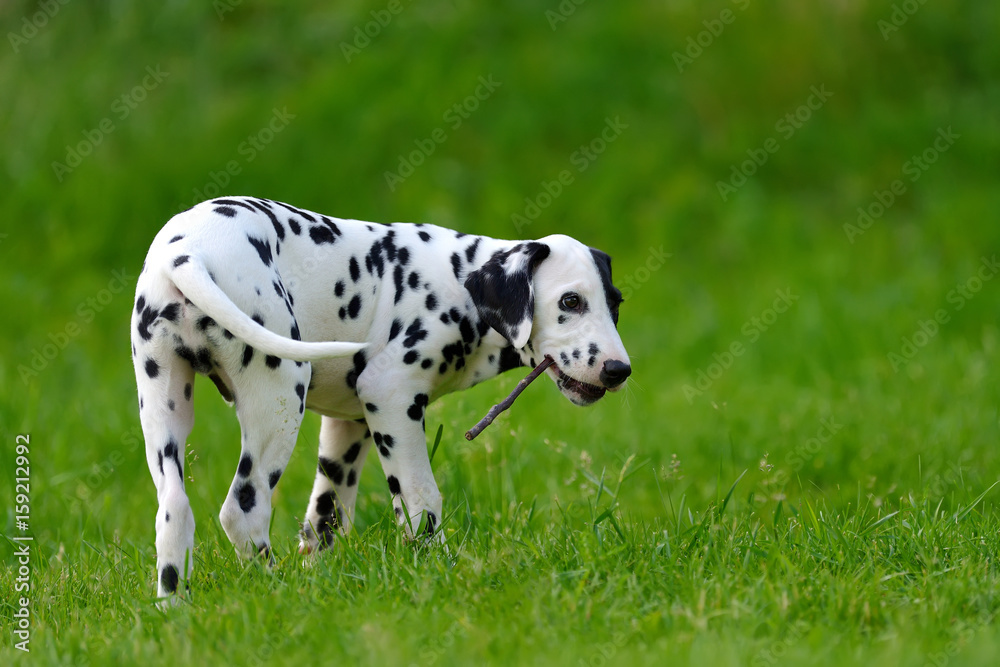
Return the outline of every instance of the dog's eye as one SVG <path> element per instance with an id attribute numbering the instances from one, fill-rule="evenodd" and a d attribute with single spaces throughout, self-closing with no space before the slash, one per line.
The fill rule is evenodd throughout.
<path id="1" fill-rule="evenodd" d="M 570 293 L 563 296 L 560 305 L 565 310 L 574 311 L 578 309 L 580 304 L 580 299 L 578 295 Z"/>

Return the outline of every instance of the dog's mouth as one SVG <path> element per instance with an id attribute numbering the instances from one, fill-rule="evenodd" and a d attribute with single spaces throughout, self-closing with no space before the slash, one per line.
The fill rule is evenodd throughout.
<path id="1" fill-rule="evenodd" d="M 593 403 L 602 398 L 605 394 L 607 390 L 606 388 L 586 383 L 571 377 L 562 371 L 556 364 L 549 368 L 555 371 L 557 387 L 573 402 L 579 405 L 588 405 Z"/>

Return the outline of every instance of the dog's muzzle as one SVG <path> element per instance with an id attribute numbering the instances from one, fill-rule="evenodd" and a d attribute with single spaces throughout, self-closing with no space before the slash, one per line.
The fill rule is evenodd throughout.
<path id="1" fill-rule="evenodd" d="M 632 372 L 631 366 L 624 362 L 617 360 L 607 360 L 603 366 L 600 375 L 600 380 L 605 387 L 609 389 L 613 389 L 625 382 Z"/>

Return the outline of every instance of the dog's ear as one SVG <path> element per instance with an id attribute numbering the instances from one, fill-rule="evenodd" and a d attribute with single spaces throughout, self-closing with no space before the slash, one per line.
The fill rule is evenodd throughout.
<path id="1" fill-rule="evenodd" d="M 591 254 L 599 275 L 601 279 L 608 308 L 614 323 L 617 327 L 619 316 L 619 307 L 623 300 L 621 291 L 613 285 L 611 270 L 611 257 L 606 253 L 595 248 L 590 248 Z"/>
<path id="2" fill-rule="evenodd" d="M 509 250 L 495 253 L 483 266 L 469 274 L 464 284 L 470 293 L 481 318 L 494 329 L 500 333 L 517 349 L 524 347 L 530 337 L 534 310 L 533 277 L 536 266 L 550 254 L 550 246 L 537 242 L 519 243 Z"/>

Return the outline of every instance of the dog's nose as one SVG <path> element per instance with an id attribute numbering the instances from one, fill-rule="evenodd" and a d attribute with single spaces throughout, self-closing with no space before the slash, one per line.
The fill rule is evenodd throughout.
<path id="1" fill-rule="evenodd" d="M 623 362 L 618 360 L 607 360 L 603 366 L 600 375 L 601 382 L 608 388 L 613 388 L 623 383 L 630 375 L 632 370 L 629 364 Z"/>

